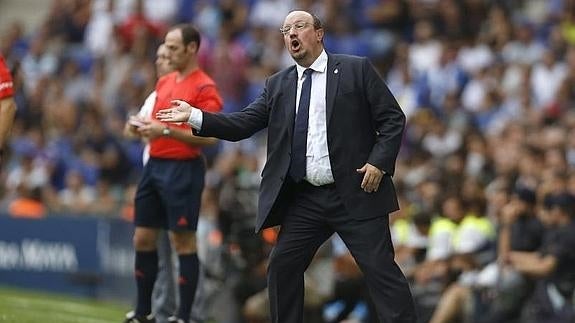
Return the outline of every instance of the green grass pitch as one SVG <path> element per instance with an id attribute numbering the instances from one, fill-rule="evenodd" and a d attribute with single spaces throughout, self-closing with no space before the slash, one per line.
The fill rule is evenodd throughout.
<path id="1" fill-rule="evenodd" d="M 96 301 L 77 297 L 66 296 L 55 294 L 10 288 L 4 286 L 0 286 L 0 323 L 113 323 L 122 322 L 126 312 L 130 309 L 126 304 L 116 304 L 109 302 Z"/>

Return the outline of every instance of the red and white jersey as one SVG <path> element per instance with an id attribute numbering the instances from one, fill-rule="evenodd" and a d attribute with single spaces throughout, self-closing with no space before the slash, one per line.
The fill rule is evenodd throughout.
<path id="1" fill-rule="evenodd" d="M 2 56 L 0 56 L 0 99 L 2 99 L 13 96 L 14 91 L 12 78 L 9 70 Z"/>

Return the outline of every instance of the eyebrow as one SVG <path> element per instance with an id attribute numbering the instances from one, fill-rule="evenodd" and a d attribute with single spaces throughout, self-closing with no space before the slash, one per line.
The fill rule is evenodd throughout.
<path id="1" fill-rule="evenodd" d="M 295 24 L 300 23 L 308 23 L 312 25 L 315 23 L 311 22 L 310 22 L 302 20 L 298 20 L 290 24 L 284 24 L 281 26 L 286 26 Z"/>

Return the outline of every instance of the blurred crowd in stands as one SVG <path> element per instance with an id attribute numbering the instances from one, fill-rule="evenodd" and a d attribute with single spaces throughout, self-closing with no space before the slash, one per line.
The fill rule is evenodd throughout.
<path id="1" fill-rule="evenodd" d="M 259 94 L 267 76 L 292 64 L 278 30 L 291 8 L 311 9 L 324 21 L 327 51 L 368 56 L 381 73 L 409 119 L 394 179 L 400 198 L 401 211 L 392 215 L 391 224 L 398 262 L 410 279 L 422 322 L 575 322 L 573 291 L 575 287 L 575 201 L 575 36 L 575 0 L 202 0 L 53 0 L 42 25 L 31 31 L 20 21 L 11 21 L 0 38 L 0 48 L 13 72 L 18 110 L 6 161 L 1 174 L 0 211 L 16 217 L 40 217 L 64 214 L 131 218 L 133 194 L 141 169 L 142 142 L 123 139 L 122 129 L 127 116 L 136 113 L 155 83 L 154 53 L 168 27 L 179 22 L 194 22 L 202 32 L 201 65 L 216 81 L 225 100 L 225 111 L 236 111 Z M 207 275 L 232 290 L 236 322 L 266 322 L 265 267 L 276 233 L 272 229 L 255 236 L 253 229 L 261 164 L 264 154 L 261 136 L 235 144 L 223 142 L 206 152 L 209 169 L 202 213 L 218 230 L 207 238 L 222 253 L 216 258 L 223 264 Z M 306 322 L 374 322 L 359 271 L 341 241 L 335 236 L 318 255 L 306 274 Z"/>

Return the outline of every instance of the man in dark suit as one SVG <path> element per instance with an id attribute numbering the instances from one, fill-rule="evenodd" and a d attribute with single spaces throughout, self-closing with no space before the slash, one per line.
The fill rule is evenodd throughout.
<path id="1" fill-rule="evenodd" d="M 364 274 L 381 322 L 415 322 L 415 312 L 407 281 L 395 262 L 389 227 L 388 214 L 399 208 L 391 177 L 393 173 L 406 118 L 386 85 L 367 59 L 345 55 L 327 54 L 323 47 L 323 29 L 319 19 L 306 11 L 293 11 L 287 16 L 281 29 L 286 47 L 297 64 L 269 77 L 262 94 L 242 111 L 229 114 L 213 114 L 202 112 L 183 101 L 175 100 L 172 107 L 158 112 L 158 118 L 170 122 L 188 121 L 200 136 L 209 136 L 234 141 L 244 139 L 267 127 L 267 161 L 262 173 L 256 231 L 272 226 L 281 225 L 277 243 L 271 255 L 268 270 L 268 282 L 272 322 L 303 322 L 304 273 L 319 246 L 335 232 L 344 240 Z"/>

